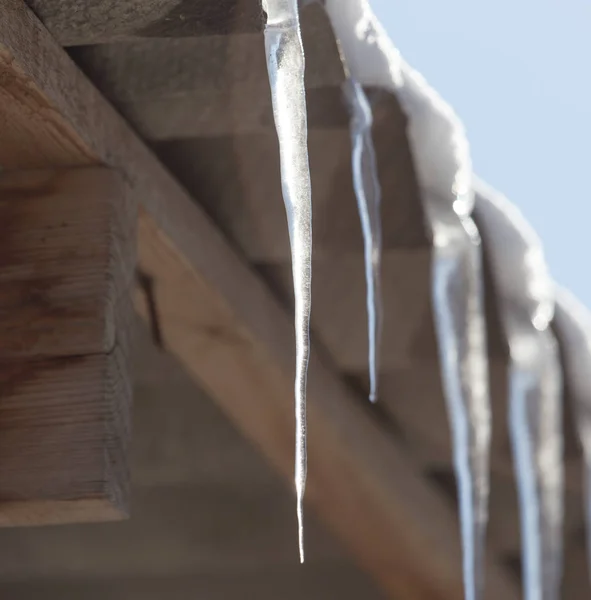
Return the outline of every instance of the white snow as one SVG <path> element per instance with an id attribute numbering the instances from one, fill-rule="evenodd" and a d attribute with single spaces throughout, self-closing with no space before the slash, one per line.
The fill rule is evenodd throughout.
<path id="1" fill-rule="evenodd" d="M 488 465 L 491 426 L 482 284 L 480 245 L 477 231 L 470 218 L 473 200 L 471 186 L 471 165 L 467 141 L 461 124 L 453 112 L 415 71 L 405 63 L 372 12 L 367 0 L 325 0 L 325 5 L 351 77 L 362 85 L 380 87 L 396 94 L 409 119 L 409 136 L 426 214 L 431 227 L 434 243 L 433 272 L 433 301 L 444 385 L 454 442 L 454 459 L 458 478 L 464 559 L 465 596 L 471 600 L 479 599 L 483 586 L 483 560 L 489 484 Z"/>
<path id="2" fill-rule="evenodd" d="M 480 182 L 475 181 L 476 215 L 489 252 L 495 291 L 499 299 L 501 318 L 510 349 L 509 382 L 509 418 L 521 512 L 525 600 L 558 600 L 562 567 L 563 480 L 562 445 L 562 375 L 557 343 L 549 326 L 554 313 L 555 287 L 547 269 L 540 240 L 515 206 L 502 196 Z"/>

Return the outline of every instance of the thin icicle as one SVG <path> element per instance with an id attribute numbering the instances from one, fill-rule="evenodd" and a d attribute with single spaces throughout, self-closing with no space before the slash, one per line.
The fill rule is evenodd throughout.
<path id="1" fill-rule="evenodd" d="M 374 403 L 377 399 L 378 385 L 379 353 L 382 321 L 382 302 L 380 284 L 381 254 L 381 216 L 380 212 L 381 192 L 378 175 L 376 158 L 372 135 L 373 117 L 371 107 L 361 85 L 350 76 L 342 87 L 349 106 L 351 115 L 350 127 L 352 146 L 352 160 L 353 182 L 362 228 L 364 243 L 364 255 L 366 282 L 366 300 L 368 323 L 368 353 L 370 388 L 369 400 Z"/>
<path id="2" fill-rule="evenodd" d="M 477 600 L 482 597 L 484 574 L 484 546 L 489 488 L 489 453 L 491 420 L 488 387 L 485 329 L 482 294 L 482 275 L 479 237 L 470 215 L 472 209 L 471 168 L 467 142 L 461 124 L 453 112 L 415 71 L 404 62 L 373 13 L 367 0 L 325 0 L 325 5 L 352 77 L 362 85 L 381 87 L 397 95 L 409 119 L 408 133 L 426 214 L 433 233 L 434 253 L 432 272 L 434 309 L 444 385 L 454 444 L 454 456 L 459 490 L 466 599 Z"/>
<path id="3" fill-rule="evenodd" d="M 295 455 L 295 485 L 296 489 L 300 561 L 304 562 L 303 519 L 303 501 L 305 489 L 307 468 L 306 435 L 306 387 L 309 352 L 309 327 L 311 299 L 312 212 L 311 207 L 311 188 L 307 144 L 307 122 L 304 77 L 305 62 L 300 30 L 297 0 L 262 0 L 263 8 L 267 14 L 267 22 L 264 33 L 268 72 L 271 90 L 275 124 L 279 141 L 282 188 L 288 223 L 291 247 L 295 302 L 296 372 L 295 385 L 296 450 Z"/>
<path id="4" fill-rule="evenodd" d="M 485 327 L 483 315 L 483 295 L 481 274 L 481 255 L 479 249 L 465 244 L 465 236 L 474 236 L 474 244 L 478 241 L 477 233 L 470 220 L 461 220 L 462 231 L 455 225 L 450 229 L 444 225 L 443 214 L 437 218 L 432 214 L 431 220 L 435 237 L 432 263 L 433 303 L 443 381 L 452 435 L 455 472 L 457 477 L 464 557 L 465 594 L 467 599 L 475 600 L 482 597 L 484 589 L 485 538 L 488 513 L 489 481 L 489 453 L 491 429 L 491 420 L 488 390 Z M 434 213 L 434 207 L 427 205 L 427 209 Z"/>
<path id="5" fill-rule="evenodd" d="M 591 381 L 590 377 L 591 369 L 591 312 L 572 294 L 564 289 L 558 289 L 556 301 L 554 324 L 558 335 L 562 342 L 564 361 L 565 378 L 569 381 L 570 396 L 572 400 L 575 425 L 582 446 L 584 459 L 584 471 L 585 493 L 584 497 L 587 534 L 587 552 L 589 577 L 591 577 Z"/>
<path id="6" fill-rule="evenodd" d="M 502 320 L 510 351 L 509 380 L 509 423 L 515 461 L 515 468 L 520 503 L 525 600 L 558 600 L 562 567 L 563 476 L 562 453 L 562 377 L 557 344 L 549 325 L 553 315 L 555 291 L 545 263 L 540 241 L 514 205 L 482 184 L 477 184 L 476 209 L 481 229 L 488 238 L 494 284 L 499 298 Z"/>

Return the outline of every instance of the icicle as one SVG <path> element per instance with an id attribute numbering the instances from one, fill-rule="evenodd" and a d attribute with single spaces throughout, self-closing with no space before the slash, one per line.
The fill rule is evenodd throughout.
<path id="1" fill-rule="evenodd" d="M 549 327 L 553 314 L 555 289 L 547 270 L 539 240 L 517 209 L 505 198 L 478 183 L 476 198 L 476 209 L 480 225 L 488 240 L 494 281 L 500 303 L 502 320 L 510 349 L 509 382 L 509 423 L 514 455 L 521 515 L 525 600 L 558 600 L 562 563 L 563 484 L 561 403 L 562 375 L 556 341 Z"/>
<path id="2" fill-rule="evenodd" d="M 366 282 L 366 302 L 368 322 L 368 356 L 370 387 L 369 400 L 374 403 L 377 399 L 378 385 L 379 353 L 383 310 L 382 306 L 380 284 L 381 256 L 381 216 L 380 212 L 381 194 L 372 135 L 373 116 L 370 104 L 361 85 L 351 75 L 345 57 L 341 51 L 341 59 L 347 79 L 343 85 L 343 91 L 349 107 L 350 115 L 350 128 L 352 144 L 352 160 L 353 182 L 361 223 L 364 242 L 364 255 Z M 312 4 L 315 0 L 302 0 L 303 5 Z M 325 0 L 316 0 L 320 4 L 326 8 Z"/>
<path id="3" fill-rule="evenodd" d="M 409 119 L 408 132 L 426 213 L 433 234 L 434 252 L 432 272 L 434 308 L 443 379 L 454 444 L 454 458 L 459 489 L 466 598 L 476 600 L 482 596 L 485 535 L 489 486 L 488 464 L 491 423 L 482 291 L 482 275 L 479 237 L 470 215 L 473 203 L 471 188 L 471 167 L 467 143 L 462 126 L 449 106 L 444 103 L 419 75 L 405 63 L 373 14 L 366 0 L 325 0 L 325 5 L 352 77 L 365 86 L 379 86 L 397 94 Z"/>
<path id="4" fill-rule="evenodd" d="M 569 381 L 570 395 L 573 402 L 573 411 L 576 429 L 582 445 L 584 460 L 585 502 L 586 506 L 585 512 L 587 531 L 587 546 L 588 570 L 591 578 L 591 380 L 589 376 L 591 372 L 591 312 L 567 290 L 557 289 L 554 325 L 563 345 L 565 378 Z"/>
<path id="5" fill-rule="evenodd" d="M 305 489 L 307 467 L 306 444 L 306 387 L 309 350 L 309 325 L 311 301 L 311 270 L 312 236 L 311 189 L 307 145 L 307 122 L 304 80 L 304 54 L 301 38 L 297 0 L 262 0 L 263 8 L 267 14 L 267 22 L 264 33 L 268 72 L 271 90 L 275 124 L 279 141 L 282 188 L 288 223 L 291 247 L 295 302 L 296 368 L 295 391 L 296 443 L 295 472 L 300 560 L 304 562 L 303 523 L 303 500 Z"/>
<path id="6" fill-rule="evenodd" d="M 349 76 L 343 87 L 351 111 L 350 132 L 351 130 L 353 183 L 358 206 L 364 241 L 364 255 L 366 282 L 366 300 L 368 323 L 368 353 L 370 388 L 370 401 L 375 402 L 377 398 L 378 382 L 379 352 L 382 318 L 382 303 L 380 287 L 381 249 L 381 228 L 380 199 L 381 193 L 377 170 L 377 164 L 372 136 L 373 115 L 370 105 L 361 85 Z"/>
<path id="7" fill-rule="evenodd" d="M 481 273 L 481 257 L 477 247 L 466 246 L 462 231 L 453 231 L 454 238 L 436 239 L 444 230 L 442 222 L 431 218 L 435 238 L 432 267 L 433 302 L 436 326 L 439 342 L 439 355 L 442 366 L 442 376 L 452 433 L 455 469 L 457 478 L 464 553 L 464 574 L 467 599 L 475 600 L 482 597 L 484 585 L 484 558 L 489 489 L 489 455 L 491 422 L 488 381 Z M 471 221 L 460 222 L 470 236 Z M 474 227 L 471 235 L 477 235 Z"/>

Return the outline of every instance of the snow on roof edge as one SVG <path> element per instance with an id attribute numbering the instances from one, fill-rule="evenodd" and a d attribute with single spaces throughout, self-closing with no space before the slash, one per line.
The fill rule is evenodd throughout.
<path id="1" fill-rule="evenodd" d="M 479 224 L 493 239 L 511 233 L 515 249 L 522 256 L 521 277 L 525 274 L 530 284 L 527 290 L 528 298 L 543 305 L 541 321 L 552 319 L 556 287 L 547 267 L 540 238 L 518 208 L 499 192 L 473 174 L 469 145 L 463 124 L 453 109 L 426 80 L 422 75 L 405 61 L 371 8 L 369 0 L 324 0 L 324 5 L 329 16 L 351 75 L 363 85 L 383 87 L 395 93 L 409 119 L 409 136 L 420 185 L 424 191 L 431 191 L 438 197 L 456 203 L 459 196 L 464 206 L 455 206 L 457 214 L 471 215 L 477 195 L 487 206 L 481 212 L 496 211 L 502 227 L 496 232 L 492 223 L 480 219 Z M 517 275 L 514 271 L 511 278 L 501 275 L 502 284 L 516 283 Z M 503 267 L 513 266 L 503 259 Z M 591 337 L 591 311 L 589 315 Z"/>

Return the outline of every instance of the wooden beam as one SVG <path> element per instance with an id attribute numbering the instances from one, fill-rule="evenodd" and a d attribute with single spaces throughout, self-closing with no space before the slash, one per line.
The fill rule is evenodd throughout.
<path id="1" fill-rule="evenodd" d="M 430 276 L 431 252 L 427 247 L 414 250 L 399 250 L 386 253 L 382 261 L 382 298 L 386 310 L 384 315 L 380 362 L 381 379 L 387 379 L 389 371 L 402 371 L 418 376 L 422 371 L 433 384 L 430 389 L 432 396 L 407 402 L 401 410 L 411 412 L 416 417 L 419 406 L 439 400 L 437 348 L 431 312 Z M 340 370 L 355 376 L 366 374 L 368 361 L 367 318 L 364 260 L 362 255 L 335 254 L 313 261 L 314 283 L 312 291 L 312 329 L 315 338 L 328 351 Z M 293 308 L 293 283 L 290 263 L 258 265 L 261 272 L 274 289 L 287 301 L 286 305 Z M 398 405 L 399 394 L 392 394 L 392 403 Z M 407 387 L 404 398 L 414 397 Z M 424 381 L 419 381 L 420 389 L 425 386 Z"/>
<path id="2" fill-rule="evenodd" d="M 130 100 L 144 100 L 193 92 L 242 92 L 248 89 L 261 93 L 267 92 L 265 51 L 261 46 L 262 34 L 235 33 L 230 36 L 216 35 L 199 38 L 171 38 L 141 39 L 123 44 L 88 45 L 69 49 L 70 54 L 83 70 L 93 70 L 92 78 L 123 99 Z M 302 12 L 301 20 L 302 36 L 307 56 L 306 82 L 308 87 L 340 86 L 345 77 L 336 42 L 329 22 L 323 10 L 317 4 Z"/>
<path id="3" fill-rule="evenodd" d="M 140 577 L 136 575 L 99 578 L 66 577 L 42 582 L 24 580 L 19 582 L 0 582 L 0 594 L 7 598 L 42 598 L 46 600 L 101 600 L 108 598 L 115 600 L 161 600 L 165 598 L 172 600 L 183 600 L 189 597 L 206 598 L 210 600 L 226 600 L 230 598 L 255 598 L 259 600 L 275 600 L 278 596 L 283 600 L 325 600 L 330 597 L 342 600 L 377 600 L 383 598 L 362 575 L 348 567 L 336 566 L 310 566 L 303 569 L 296 565 L 279 569 L 268 569 L 254 573 L 242 570 L 229 575 L 218 571 L 184 574 L 177 577 L 161 576 Z"/>
<path id="4" fill-rule="evenodd" d="M 311 362 L 309 386 L 310 461 L 308 497 L 321 516 L 389 592 L 415 598 L 462 598 L 459 555 L 454 520 L 444 502 L 433 494 L 393 439 L 368 416 L 351 393 L 315 355 Z M 207 389 L 242 431 L 252 439 L 284 475 L 291 480 L 293 455 L 292 383 L 291 377 L 292 353 L 291 322 L 258 281 L 225 262 L 217 277 L 219 283 L 212 285 L 212 275 L 196 271 L 176 255 L 174 242 L 166 237 L 152 217 L 143 212 L 140 221 L 140 262 L 157 281 L 157 301 L 165 334 L 165 346 L 176 354 L 189 372 Z M 499 591 L 515 598 L 512 586 L 491 562 L 489 566 L 491 598 Z M 178 244 L 186 234 L 186 250 L 196 261 L 199 250 L 191 239 L 190 229 L 178 228 L 175 239 Z M 196 213 L 191 210 L 182 219 L 188 228 Z"/>
<path id="5" fill-rule="evenodd" d="M 248 31 L 261 31 L 263 15 L 259 3 L 247 0 L 146 0 L 26 0 L 60 44 L 66 46 L 85 44 L 96 44 L 148 37 L 179 37 L 234 33 Z"/>
<path id="6" fill-rule="evenodd" d="M 244 33 L 261 33 L 264 25 L 264 14 L 259 1 L 246 0 L 151 0 L 25 0 L 61 46 L 101 45 L 117 42 L 126 42 L 158 38 L 185 38 L 217 36 L 233 36 Z M 309 5 L 302 10 L 302 21 L 305 26 L 307 15 L 323 12 L 319 6 Z"/>
<path id="7" fill-rule="evenodd" d="M 227 136 L 223 138 L 182 140 L 156 144 L 154 148 L 161 159 L 188 190 L 202 197 L 203 204 L 216 221 L 223 223 L 224 231 L 251 261 L 262 264 L 290 262 L 290 252 L 287 228 L 276 226 L 286 222 L 281 193 L 277 139 L 273 131 L 263 135 Z M 314 196 L 313 217 L 315 236 L 313 255 L 315 259 L 363 256 L 363 245 L 357 205 L 352 186 L 350 134 L 346 129 L 339 131 L 311 131 L 309 135 L 309 155 Z M 384 199 L 382 214 L 384 224 L 382 234 L 384 251 L 394 250 L 393 255 L 401 255 L 412 249 L 425 254 L 429 249 L 420 200 L 413 173 L 412 161 L 402 126 L 395 123 L 386 127 L 386 119 L 377 122 L 376 151 L 383 167 L 380 179 Z M 265 177 L 254 177 L 252 173 L 264 173 Z"/>
<path id="8" fill-rule="evenodd" d="M 0 141 L 0 161 L 14 168 L 37 162 L 104 163 L 121 170 L 132 187 L 132 198 L 140 199 L 139 252 L 141 268 L 153 277 L 165 347 L 176 355 L 190 374 L 201 382 L 240 429 L 251 438 L 290 482 L 293 469 L 293 321 L 247 264 L 233 250 L 214 225 L 80 73 L 31 13 L 17 0 L 0 0 L 0 79 L 3 83 L 0 113 L 4 122 L 7 109 L 17 122 Z M 309 382 L 310 473 L 308 499 L 318 513 L 391 596 L 427 600 L 463 598 L 460 557 L 455 520 L 443 499 L 425 482 L 398 443 L 366 412 L 365 405 L 341 382 L 329 361 L 312 352 Z M 518 591 L 493 562 L 488 561 L 488 598 L 517 599 Z"/>
<path id="9" fill-rule="evenodd" d="M 155 95 L 151 98 L 126 100 L 120 98 L 97 80 L 97 86 L 144 139 L 151 141 L 174 140 L 185 140 L 195 138 L 210 138 L 244 134 L 274 134 L 272 109 L 267 81 L 266 88 L 260 94 L 250 90 L 228 88 L 211 92 L 205 88 L 199 91 L 167 96 Z M 348 123 L 348 114 L 342 102 L 341 87 L 310 88 L 307 96 L 308 108 L 308 125 L 311 131 L 320 129 L 331 130 L 347 129 Z M 93 69 L 83 69 L 93 79 Z"/>
<path id="10" fill-rule="evenodd" d="M 0 174 L 0 409 L 0 525 L 32 525 L 78 521 L 93 521 L 122 518 L 127 512 L 129 480 L 127 462 L 130 397 L 128 358 L 133 276 L 135 219 L 126 215 L 124 188 L 118 174 L 102 168 L 18 172 Z"/>
<path id="11" fill-rule="evenodd" d="M 149 139 L 168 139 L 268 131 L 274 128 L 264 49 L 261 34 L 236 34 L 229 36 L 218 35 L 196 38 L 166 38 L 138 40 L 123 44 L 94 45 L 72 48 L 69 53 L 110 102 L 123 114 L 142 136 Z M 347 127 L 347 111 L 340 101 L 340 87 L 345 78 L 337 46 L 327 17 L 318 5 L 303 11 L 302 20 L 303 39 L 307 54 L 306 86 L 308 90 L 309 124 L 311 128 L 328 127 Z"/>

